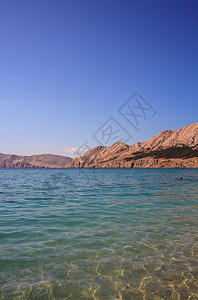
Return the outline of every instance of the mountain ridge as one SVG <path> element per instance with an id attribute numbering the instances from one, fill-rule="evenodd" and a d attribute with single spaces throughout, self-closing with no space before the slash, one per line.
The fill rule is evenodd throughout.
<path id="1" fill-rule="evenodd" d="M 137 167 L 137 168 L 148 167 L 198 167 L 198 159 L 197 155 L 198 143 L 198 123 L 193 123 L 195 124 L 188 125 L 183 128 L 176 130 L 166 130 L 162 131 L 153 137 L 143 142 L 138 142 L 132 145 L 128 145 L 118 141 L 110 146 L 97 146 L 87 151 L 79 157 L 72 160 L 66 167 L 69 168 L 126 168 Z M 181 154 L 177 158 L 177 150 Z M 169 149 L 168 151 L 162 152 L 159 151 Z M 139 151 L 141 156 L 136 156 Z"/>
<path id="2" fill-rule="evenodd" d="M 48 154 L 43 154 L 26 156 L 11 154 L 6 154 L 0 153 L 0 168 L 64 168 L 66 164 L 71 163 L 72 159 L 68 157 L 60 155 Z"/>
<path id="3" fill-rule="evenodd" d="M 133 168 L 137 168 L 186 167 L 186 168 L 193 167 L 198 167 L 198 123 L 194 123 L 177 130 L 164 130 L 151 138 L 143 142 L 136 142 L 135 144 L 129 145 L 119 141 L 116 142 L 110 146 L 97 146 L 85 152 L 79 157 L 73 159 L 65 156 L 52 154 L 44 154 L 25 156 L 13 154 L 6 154 L 0 153 L 0 168 Z"/>

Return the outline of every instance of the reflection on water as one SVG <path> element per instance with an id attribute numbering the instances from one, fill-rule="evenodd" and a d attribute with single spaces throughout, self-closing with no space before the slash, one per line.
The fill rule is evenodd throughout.
<path id="1" fill-rule="evenodd" d="M 123 169 L 78 170 L 22 170 L 0 169 L 0 208 L 1 212 L 0 227 L 0 299 L 110 299 L 146 299 L 150 300 L 167 299 L 198 299 L 198 234 L 197 230 L 198 192 L 198 170 L 149 170 Z M 181 175 L 185 180 L 178 180 Z"/>

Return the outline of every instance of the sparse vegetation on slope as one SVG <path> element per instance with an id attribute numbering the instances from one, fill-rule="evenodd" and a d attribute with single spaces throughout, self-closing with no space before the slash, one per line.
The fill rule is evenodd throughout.
<path id="1" fill-rule="evenodd" d="M 184 145 L 181 147 L 171 147 L 169 148 L 156 150 L 148 152 L 140 152 L 140 151 L 133 153 L 134 154 L 130 157 L 123 158 L 127 161 L 135 160 L 147 157 L 162 158 L 170 159 L 173 158 L 181 158 L 186 159 L 194 157 L 198 157 L 198 149 L 195 150 L 190 147 Z"/>

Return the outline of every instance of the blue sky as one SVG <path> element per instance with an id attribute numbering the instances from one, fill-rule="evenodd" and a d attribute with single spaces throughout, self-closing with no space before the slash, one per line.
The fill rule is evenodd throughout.
<path id="1" fill-rule="evenodd" d="M 90 147 L 97 145 L 97 141 L 92 136 L 111 116 L 134 137 L 128 142 L 130 144 L 148 139 L 162 130 L 169 129 L 177 129 L 189 124 L 197 122 L 198 98 L 198 2 L 193 0 L 188 1 L 164 0 L 149 1 L 139 0 L 113 0 L 88 1 L 70 0 L 10 0 L 6 1 L 0 0 L 0 126 L 1 152 L 25 155 L 43 153 L 53 153 L 71 156 L 71 148 L 79 147 L 87 140 Z M 140 118 L 139 131 L 135 130 L 131 124 L 119 114 L 118 109 L 135 91 L 139 92 L 158 113 L 154 116 L 148 114 L 146 119 Z"/>

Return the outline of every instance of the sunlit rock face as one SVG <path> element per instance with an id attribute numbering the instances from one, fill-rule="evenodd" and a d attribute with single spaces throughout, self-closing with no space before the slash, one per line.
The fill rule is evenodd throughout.
<path id="1" fill-rule="evenodd" d="M 127 145 L 121 142 L 117 142 L 108 147 L 104 146 L 98 146 L 87 151 L 79 157 L 72 160 L 66 167 L 71 168 L 143 168 L 147 167 L 152 168 L 161 168 L 165 167 L 167 168 L 184 167 L 189 168 L 198 167 L 198 122 L 178 130 L 169 130 L 163 131 L 150 139 L 144 142 L 131 145 Z"/>

